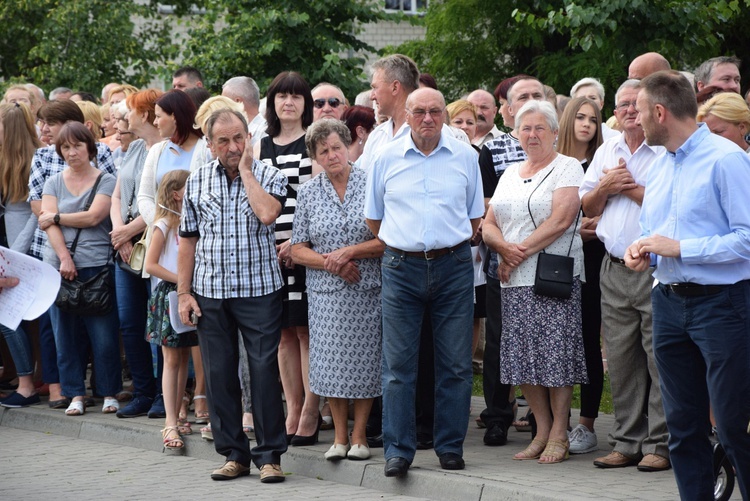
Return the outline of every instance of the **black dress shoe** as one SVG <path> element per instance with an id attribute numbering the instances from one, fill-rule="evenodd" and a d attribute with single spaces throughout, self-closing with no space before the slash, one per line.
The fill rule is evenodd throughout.
<path id="1" fill-rule="evenodd" d="M 500 423 L 492 423 L 486 430 L 484 437 L 484 444 L 488 446 L 501 446 L 507 444 L 507 431 L 504 426 Z"/>
<path id="2" fill-rule="evenodd" d="M 432 436 L 420 436 L 419 434 L 417 435 L 416 448 L 418 450 L 426 450 L 434 448 L 434 442 Z"/>
<path id="3" fill-rule="evenodd" d="M 439 461 L 442 469 L 451 470 L 463 470 L 465 467 L 465 463 L 462 457 L 455 453 L 445 453 L 439 456 Z"/>
<path id="4" fill-rule="evenodd" d="M 386 477 L 405 477 L 407 474 L 409 468 L 409 464 L 407 460 L 403 458 L 399 457 L 389 458 L 386 462 L 384 473 Z"/>
<path id="5" fill-rule="evenodd" d="M 381 432 L 380 434 L 372 436 L 369 436 L 371 435 L 366 436 L 367 444 L 369 448 L 382 448 L 383 446 L 383 437 Z"/>

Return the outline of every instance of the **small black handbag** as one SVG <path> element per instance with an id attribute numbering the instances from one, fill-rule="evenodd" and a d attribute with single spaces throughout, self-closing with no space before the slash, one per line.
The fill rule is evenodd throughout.
<path id="1" fill-rule="evenodd" d="M 111 268 L 107 265 L 96 275 L 84 281 L 78 279 L 70 280 L 61 279 L 61 284 L 55 304 L 61 311 L 87 316 L 102 316 L 108 314 L 115 305 L 115 286 Z M 95 196 L 97 188 L 103 174 L 100 174 L 95 183 L 83 211 L 89 210 Z M 81 232 L 79 228 L 70 249 L 71 258 L 73 257 Z"/>
<path id="2" fill-rule="evenodd" d="M 569 299 L 572 293 L 573 282 L 574 278 L 574 267 L 575 259 L 570 254 L 575 236 L 575 230 L 569 246 L 568 252 L 565 256 L 547 253 L 543 249 L 538 255 L 534 286 L 532 289 L 535 294 L 543 296 L 564 299 Z M 545 177 L 534 189 L 530 195 L 527 204 L 528 211 L 535 228 L 537 227 L 530 209 L 530 203 L 531 197 L 536 190 L 547 178 L 552 172 L 553 168 Z M 573 226 L 576 227 L 580 216 L 580 209 Z"/>

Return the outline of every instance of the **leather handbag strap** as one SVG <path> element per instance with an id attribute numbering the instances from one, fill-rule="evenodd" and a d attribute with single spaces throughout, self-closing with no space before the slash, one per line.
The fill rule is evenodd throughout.
<path id="1" fill-rule="evenodd" d="M 532 196 L 536 191 L 544 182 L 551 174 L 555 170 L 554 166 L 545 176 L 540 183 L 538 183 L 532 192 L 531 192 L 527 201 L 527 209 L 535 229 L 538 228 L 533 217 L 530 206 L 530 201 Z M 572 249 L 572 245 L 575 237 L 575 231 L 574 231 L 569 247 L 568 251 L 566 255 L 569 256 Z M 574 224 L 574 228 L 577 227 L 577 224 L 580 217 L 581 211 L 579 210 Z M 539 252 L 545 253 L 545 249 L 543 249 Z"/>
<path id="2" fill-rule="evenodd" d="M 92 204 L 95 197 L 97 188 L 104 173 L 102 171 L 97 178 L 89 196 L 85 205 L 82 211 L 83 212 L 88 210 Z M 71 259 L 75 252 L 82 228 L 78 228 L 75 238 L 71 245 L 70 251 Z"/>

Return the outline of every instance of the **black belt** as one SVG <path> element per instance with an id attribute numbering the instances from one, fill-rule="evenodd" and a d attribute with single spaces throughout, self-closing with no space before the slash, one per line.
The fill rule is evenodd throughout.
<path id="1" fill-rule="evenodd" d="M 624 265 L 627 263 L 625 263 L 624 259 L 619 258 L 609 253 L 607 253 L 608 256 L 611 261 L 619 264 Z"/>
<path id="2" fill-rule="evenodd" d="M 427 251 L 405 251 L 394 247 L 388 246 L 386 248 L 394 252 L 403 256 L 421 258 L 427 260 L 432 260 L 450 253 L 458 249 L 468 242 L 464 241 L 452 247 L 447 248 L 435 249 Z"/>
<path id="3" fill-rule="evenodd" d="M 662 284 L 676 294 L 685 297 L 696 297 L 716 294 L 722 291 L 727 286 L 721 285 L 705 285 L 687 282 L 689 283 L 684 283 Z"/>

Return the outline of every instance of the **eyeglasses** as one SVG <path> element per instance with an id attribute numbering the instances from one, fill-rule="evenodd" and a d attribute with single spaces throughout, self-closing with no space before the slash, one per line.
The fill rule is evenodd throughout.
<path id="1" fill-rule="evenodd" d="M 435 120 L 441 118 L 444 112 L 445 108 L 441 109 L 437 109 L 425 110 L 420 109 L 412 110 L 405 110 L 412 115 L 415 119 L 420 120 L 424 119 L 425 115 L 428 114 Z"/>
<path id="2" fill-rule="evenodd" d="M 635 110 L 636 105 L 636 101 L 625 101 L 621 102 L 616 105 L 616 109 L 622 111 L 628 110 L 632 105 Z"/>
<path id="3" fill-rule="evenodd" d="M 337 98 L 331 98 L 325 99 L 321 98 L 319 99 L 315 99 L 313 103 L 315 108 L 321 109 L 325 106 L 326 102 L 333 108 L 337 108 L 342 102 Z"/>

